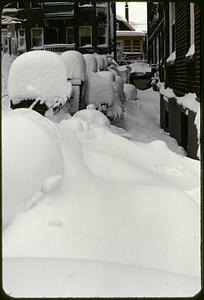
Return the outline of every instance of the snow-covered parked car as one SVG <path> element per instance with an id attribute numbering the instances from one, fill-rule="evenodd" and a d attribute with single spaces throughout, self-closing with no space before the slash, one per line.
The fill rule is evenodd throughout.
<path id="1" fill-rule="evenodd" d="M 68 51 L 66 51 L 61 54 L 61 57 L 64 62 L 66 68 L 67 74 L 67 79 L 68 83 L 71 83 L 73 88 L 73 92 L 70 99 L 69 104 L 69 112 L 72 114 L 79 110 L 80 107 L 81 109 L 82 103 L 81 105 L 82 91 L 82 87 L 84 83 L 86 74 L 86 64 L 85 60 L 83 56 L 80 52 L 72 50 Z"/>
<path id="2" fill-rule="evenodd" d="M 71 85 L 67 86 L 67 78 L 65 66 L 60 56 L 53 52 L 41 50 L 36 50 L 25 53 L 17 57 L 13 62 L 9 70 L 8 83 L 8 94 L 11 100 L 11 108 L 31 108 L 37 111 L 43 115 L 51 116 L 62 108 L 65 104 L 69 95 L 70 97 Z"/>
<path id="3" fill-rule="evenodd" d="M 132 68 L 131 69 L 129 76 L 129 83 L 133 84 L 138 88 L 142 90 L 146 89 L 151 87 L 151 83 L 152 73 L 151 68 L 149 64 L 142 61 L 138 61 L 128 65 Z"/>

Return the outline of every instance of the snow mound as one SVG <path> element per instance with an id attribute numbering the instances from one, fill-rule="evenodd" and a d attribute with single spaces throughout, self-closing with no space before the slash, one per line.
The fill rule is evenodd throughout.
<path id="1" fill-rule="evenodd" d="M 91 109 L 83 109 L 85 110 L 81 110 L 74 114 L 74 118 L 78 118 L 84 121 L 86 121 L 90 124 L 98 124 L 104 126 L 110 126 L 110 122 L 108 118 L 102 113 L 99 111 Z"/>
<path id="2" fill-rule="evenodd" d="M 126 98 L 126 100 L 131 101 L 133 101 L 137 99 L 137 90 L 135 86 L 131 84 L 125 83 L 124 86 L 124 91 Z"/>
<path id="3" fill-rule="evenodd" d="M 58 175 L 63 176 L 64 168 L 63 158 L 60 146 L 60 142 L 58 136 L 55 131 L 54 125 L 50 121 L 34 111 L 26 109 L 19 109 L 17 110 L 11 111 L 4 116 L 3 121 L 3 200 L 3 223 L 5 227 L 12 221 L 14 217 L 24 209 L 28 203 L 28 201 L 35 202 L 34 199 L 37 201 L 41 189 L 44 182 L 49 179 L 46 184 L 46 189 L 51 190 L 57 185 L 56 181 L 52 178 Z"/>
<path id="4" fill-rule="evenodd" d="M 105 64 L 103 56 L 99 54 L 95 53 L 94 52 L 95 59 L 96 57 L 98 67 L 98 71 L 100 71 L 104 70 Z"/>
<path id="5" fill-rule="evenodd" d="M 102 110 L 106 109 L 102 107 L 105 106 L 111 106 L 114 100 L 115 92 L 112 83 L 98 75 L 98 72 L 97 74 L 93 72 L 88 72 L 87 75 L 85 82 L 85 87 L 84 98 L 86 105 L 93 104 L 94 104 L 97 109 Z"/>
<path id="6" fill-rule="evenodd" d="M 13 104 L 19 104 L 22 100 L 31 99 L 39 99 L 41 104 L 44 103 L 46 104 L 48 108 L 53 106 L 57 103 L 65 104 L 66 100 L 67 90 L 67 81 L 66 70 L 63 62 L 59 55 L 55 53 L 49 51 L 39 50 L 28 52 L 17 57 L 12 64 L 9 72 L 8 83 L 8 94 L 12 100 Z"/>
<path id="7" fill-rule="evenodd" d="M 85 60 L 83 56 L 80 52 L 69 50 L 71 51 L 66 51 L 61 54 L 61 58 L 62 58 L 65 64 L 66 69 L 67 73 L 67 78 L 72 79 L 76 79 L 74 78 L 81 79 L 81 81 L 84 81 L 85 79 L 86 69 L 86 65 Z"/>
<path id="8" fill-rule="evenodd" d="M 92 72 L 96 73 L 97 71 L 97 61 L 96 57 L 92 54 L 83 54 L 83 56 L 85 60 L 86 65 L 86 69 L 88 72 Z"/>

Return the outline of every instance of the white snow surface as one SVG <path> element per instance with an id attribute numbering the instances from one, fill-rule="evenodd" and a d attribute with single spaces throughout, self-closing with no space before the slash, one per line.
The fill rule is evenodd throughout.
<path id="1" fill-rule="evenodd" d="M 195 52 L 195 44 L 192 44 L 189 49 L 186 55 L 184 56 L 188 57 L 193 56 Z"/>
<path id="2" fill-rule="evenodd" d="M 102 55 L 95 53 L 94 52 L 95 59 L 96 57 L 98 67 L 98 71 L 101 71 L 105 69 L 105 65 L 104 58 Z"/>
<path id="3" fill-rule="evenodd" d="M 166 60 L 166 62 L 170 63 L 175 61 L 176 57 L 176 51 L 172 52 Z"/>
<path id="4" fill-rule="evenodd" d="M 3 251 L 5 267 L 4 287 L 11 296 L 56 296 L 113 296 L 191 296 L 200 290 L 200 206 L 199 202 L 200 176 L 200 163 L 185 156 L 182 148 L 159 128 L 159 93 L 150 89 L 145 91 L 138 90 L 138 106 L 127 100 L 125 116 L 117 125 L 121 128 L 102 122 L 95 124 L 94 110 L 86 110 L 72 117 L 53 125 L 55 129 L 51 130 L 59 137 L 54 137 L 62 151 L 64 172 L 61 179 L 56 173 L 53 179 L 47 179 L 40 193 L 41 200 L 27 210 L 21 210 L 10 225 L 3 231 Z M 19 277 L 20 285 L 16 284 L 16 270 L 21 268 L 32 276 Z M 27 157 L 31 151 L 22 142 L 21 149 Z M 35 143 L 39 146 L 44 143 L 44 139 Z M 41 167 L 45 168 L 49 162 L 44 161 Z M 40 159 L 40 155 L 35 155 L 35 162 Z M 47 152 L 50 158 L 50 141 Z M 50 272 L 52 266 L 57 272 Z M 25 170 L 26 177 L 30 171 Z M 27 288 L 23 290 L 22 283 Z M 49 189 L 49 183 L 53 190 Z M 33 284 L 31 289 L 31 277 Z M 13 151 L 13 146 L 9 151 Z"/>
<path id="5" fill-rule="evenodd" d="M 100 76 L 99 77 L 99 73 L 89 72 L 87 72 L 87 74 L 85 82 L 85 97 L 85 101 L 86 105 L 93 104 L 97 107 L 95 108 L 100 108 L 102 104 L 106 104 L 110 106 L 112 105 L 114 98 L 115 92 L 114 94 L 114 89 L 112 83 L 113 82 L 110 82 L 106 79 Z"/>
<path id="6" fill-rule="evenodd" d="M 8 53 L 4 53 L 1 58 L 1 85 L 2 103 L 2 110 L 7 111 L 10 109 L 10 99 L 8 95 L 7 88 L 8 79 L 9 71 L 10 67 L 12 63 L 15 58 L 15 57 L 10 56 Z"/>
<path id="7" fill-rule="evenodd" d="M 3 140 L 3 221 L 3 225 L 7 226 L 17 214 L 23 210 L 29 201 L 39 193 L 44 182 L 49 178 L 49 182 L 47 182 L 46 187 L 52 178 L 52 184 L 54 184 L 53 178 L 58 175 L 63 175 L 64 169 L 64 164 L 59 139 L 56 133 L 54 124 L 36 112 L 28 109 L 16 109 L 4 115 L 2 124 L 3 128 L 2 134 Z"/>
<path id="8" fill-rule="evenodd" d="M 125 30 L 118 30 L 120 31 L 116 31 L 116 35 L 117 37 L 132 36 L 141 36 L 145 37 L 145 33 L 142 31 L 135 31 L 127 30 L 129 31 Z"/>
<path id="9" fill-rule="evenodd" d="M 86 68 L 87 72 L 95 72 L 95 74 L 98 70 L 98 66 L 96 56 L 95 58 L 94 54 L 83 54 L 84 60 L 85 58 Z"/>
<path id="10" fill-rule="evenodd" d="M 40 99 L 41 103 L 45 103 L 49 108 L 57 103 L 65 104 L 66 100 L 67 92 L 67 81 L 66 70 L 63 62 L 59 55 L 55 53 L 48 51 L 40 50 L 36 50 L 25 53 L 17 57 L 13 62 L 10 68 L 8 80 L 8 93 L 14 104 L 18 104 L 21 100 L 32 99 Z"/>
<path id="11" fill-rule="evenodd" d="M 85 60 L 83 56 L 80 52 L 72 50 L 68 51 L 66 51 L 61 54 L 61 58 L 63 59 L 66 69 L 67 73 L 67 78 L 72 79 L 79 79 L 82 81 L 86 80 L 85 79 L 86 73 L 86 65 Z"/>
<path id="12" fill-rule="evenodd" d="M 141 61 L 142 62 L 138 61 L 136 62 L 135 62 L 131 64 L 129 64 L 129 67 L 131 67 L 131 69 L 130 73 L 137 72 L 145 73 L 147 72 L 151 72 L 151 68 L 149 64 Z"/>

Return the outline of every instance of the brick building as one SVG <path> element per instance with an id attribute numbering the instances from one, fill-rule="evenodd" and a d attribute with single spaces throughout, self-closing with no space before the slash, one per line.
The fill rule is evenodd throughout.
<path id="1" fill-rule="evenodd" d="M 108 2 L 82 1 L 57 1 L 19 1 L 5 6 L 3 10 L 3 15 L 11 16 L 25 20 L 17 31 L 16 34 L 18 52 L 23 52 L 38 48 L 38 49 L 42 48 L 60 52 L 70 49 L 74 49 L 79 51 L 82 53 L 91 53 L 95 52 L 102 53 L 115 53 L 115 3 Z"/>
<path id="2" fill-rule="evenodd" d="M 201 18 L 199 6 L 195 3 L 184 1 L 172 2 L 148 2 L 148 49 L 149 61 L 157 73 L 158 78 L 160 82 L 164 82 L 164 86 L 160 85 L 160 122 L 163 129 L 170 133 L 186 151 L 188 156 L 192 158 L 198 158 L 199 154 L 198 150 L 199 146 L 199 124 L 195 120 L 198 112 L 199 115 L 201 94 L 200 89 L 200 28 Z"/>

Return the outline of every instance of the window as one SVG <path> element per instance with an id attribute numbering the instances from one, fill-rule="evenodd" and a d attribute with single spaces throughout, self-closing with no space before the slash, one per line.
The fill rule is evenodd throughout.
<path id="1" fill-rule="evenodd" d="M 74 42 L 74 27 L 66 27 L 66 43 L 69 44 L 73 44 Z"/>
<path id="2" fill-rule="evenodd" d="M 134 40 L 132 41 L 133 45 L 133 52 L 140 52 L 141 48 L 140 50 L 140 40 Z"/>
<path id="3" fill-rule="evenodd" d="M 124 51 L 127 52 L 131 52 L 131 40 L 124 40 Z"/>
<path id="4" fill-rule="evenodd" d="M 107 43 L 107 39 L 106 28 L 105 26 L 101 26 L 97 28 L 97 43 L 98 45 L 105 44 Z"/>
<path id="5" fill-rule="evenodd" d="M 19 29 L 18 32 L 18 50 L 25 51 L 26 51 L 26 40 L 25 33 L 25 29 Z"/>
<path id="6" fill-rule="evenodd" d="M 44 44 L 44 35 L 43 28 L 32 28 L 31 31 L 31 43 L 32 47 L 36 47 L 41 46 Z"/>
<path id="7" fill-rule="evenodd" d="M 79 40 L 80 46 L 91 45 L 92 45 L 92 27 L 90 26 L 80 26 L 79 29 Z"/>
<path id="8" fill-rule="evenodd" d="M 175 51 L 175 2 L 169 2 L 169 48 L 170 54 Z"/>

